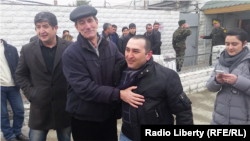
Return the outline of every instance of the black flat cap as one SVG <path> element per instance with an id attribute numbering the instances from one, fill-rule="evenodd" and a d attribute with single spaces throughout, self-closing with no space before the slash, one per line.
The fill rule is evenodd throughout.
<path id="1" fill-rule="evenodd" d="M 137 26 L 133 23 L 130 23 L 129 26 L 129 28 L 134 27 L 135 27 Z"/>
<path id="2" fill-rule="evenodd" d="M 97 12 L 97 11 L 94 7 L 87 5 L 81 5 L 83 6 L 79 6 L 73 10 L 70 14 L 70 20 L 74 22 L 78 19 L 81 18 L 91 16 L 96 16 Z"/>

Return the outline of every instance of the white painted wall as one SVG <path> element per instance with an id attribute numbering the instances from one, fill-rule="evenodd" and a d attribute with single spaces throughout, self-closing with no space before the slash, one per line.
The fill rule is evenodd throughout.
<path id="1" fill-rule="evenodd" d="M 1 5 L 0 16 L 1 14 L 1 22 L 0 26 L 1 30 L 1 37 L 9 43 L 18 48 L 19 52 L 23 45 L 29 43 L 29 39 L 35 35 L 36 35 L 34 23 L 34 18 L 37 13 L 44 11 L 48 11 L 53 13 L 57 16 L 58 24 L 59 28 L 58 29 L 57 35 L 61 37 L 62 35 L 62 31 L 66 29 L 70 31 L 70 33 L 73 37 L 74 42 L 77 38 L 78 33 L 74 26 L 73 22 L 69 20 L 69 14 L 75 7 L 49 6 L 39 6 L 17 5 Z M 179 12 L 177 11 L 151 10 L 142 10 L 120 9 L 97 8 L 98 12 L 97 17 L 99 22 L 98 27 L 98 32 L 101 33 L 103 24 L 106 22 L 117 25 L 118 27 L 117 31 L 120 36 L 121 34 L 122 27 L 127 26 L 127 28 L 131 22 L 135 23 L 137 27 L 136 32 L 138 34 L 143 34 L 146 30 L 145 25 L 149 23 L 153 24 L 155 21 L 162 22 L 164 26 L 163 30 L 161 34 L 162 48 L 162 53 L 174 53 L 172 45 L 172 35 L 174 31 L 178 28 Z"/>

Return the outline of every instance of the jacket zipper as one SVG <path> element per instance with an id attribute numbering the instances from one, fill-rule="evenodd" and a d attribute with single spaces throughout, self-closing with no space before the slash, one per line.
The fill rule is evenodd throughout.
<path id="1" fill-rule="evenodd" d="M 156 110 L 155 109 L 156 117 L 160 117 L 159 116 Z"/>

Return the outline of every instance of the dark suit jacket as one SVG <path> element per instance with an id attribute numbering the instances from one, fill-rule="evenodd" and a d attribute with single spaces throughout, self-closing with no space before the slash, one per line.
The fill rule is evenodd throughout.
<path id="1" fill-rule="evenodd" d="M 23 46 L 21 50 L 21 54 L 19 60 L 15 75 L 16 75 L 16 80 L 22 90 L 23 90 L 24 94 L 31 104 L 30 106 L 29 127 L 36 130 L 61 129 L 71 126 L 70 114 L 66 112 L 67 90 L 67 82 L 64 76 L 62 68 L 62 63 L 61 58 L 64 51 L 72 42 L 64 40 L 58 37 L 58 41 L 53 70 L 52 75 L 48 73 L 39 43 L 39 40 L 29 43 Z"/>
<path id="2" fill-rule="evenodd" d="M 30 38 L 30 42 L 34 41 L 38 39 L 39 39 L 37 35 L 34 36 Z"/>

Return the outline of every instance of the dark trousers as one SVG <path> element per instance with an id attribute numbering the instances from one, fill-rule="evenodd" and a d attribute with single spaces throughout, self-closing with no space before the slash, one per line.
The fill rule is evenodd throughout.
<path id="1" fill-rule="evenodd" d="M 213 65 L 212 64 L 212 58 L 213 46 L 211 48 L 211 53 L 210 51 L 211 55 L 210 53 L 209 66 Z"/>
<path id="2" fill-rule="evenodd" d="M 87 121 L 79 120 L 73 117 L 71 123 L 73 140 L 76 141 L 118 141 L 117 130 L 117 120 L 115 116 L 112 116 L 112 117 L 106 120 L 107 121 L 99 122 Z"/>

